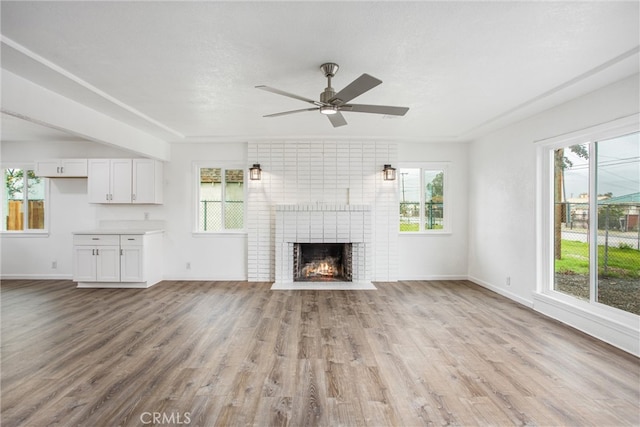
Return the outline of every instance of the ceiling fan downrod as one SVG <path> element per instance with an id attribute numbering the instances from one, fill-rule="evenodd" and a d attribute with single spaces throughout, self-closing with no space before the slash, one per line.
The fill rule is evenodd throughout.
<path id="1" fill-rule="evenodd" d="M 339 65 L 334 63 L 323 63 L 320 68 L 327 79 L 329 85 L 325 89 L 320 95 L 320 101 L 323 103 L 329 103 L 329 101 L 335 94 L 335 92 L 331 85 L 331 78 L 335 76 L 339 68 Z"/>

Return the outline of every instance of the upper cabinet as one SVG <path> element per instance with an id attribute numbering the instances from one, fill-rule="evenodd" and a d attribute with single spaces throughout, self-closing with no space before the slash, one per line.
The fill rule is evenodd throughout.
<path id="1" fill-rule="evenodd" d="M 36 161 L 35 170 L 36 176 L 43 177 L 57 178 L 72 177 L 88 177 L 88 163 L 87 159 L 50 159 Z"/>
<path id="2" fill-rule="evenodd" d="M 139 204 L 163 204 L 163 162 L 147 159 L 133 159 L 132 168 L 132 202 Z"/>
<path id="3" fill-rule="evenodd" d="M 147 159 L 89 159 L 88 163 L 89 173 L 88 185 L 89 203 L 147 204 L 161 204 L 163 200 L 162 182 L 163 170 L 163 162 Z"/>

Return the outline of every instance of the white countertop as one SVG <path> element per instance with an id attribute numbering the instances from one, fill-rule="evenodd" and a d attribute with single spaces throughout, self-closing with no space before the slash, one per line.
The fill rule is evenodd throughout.
<path id="1" fill-rule="evenodd" d="M 146 235 L 163 233 L 165 231 L 162 229 L 154 229 L 150 230 L 140 229 L 91 229 L 93 230 L 74 231 L 73 234 L 76 235 Z"/>

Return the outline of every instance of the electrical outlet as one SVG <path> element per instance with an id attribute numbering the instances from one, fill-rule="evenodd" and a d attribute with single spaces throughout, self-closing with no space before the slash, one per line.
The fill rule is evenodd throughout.
<path id="1" fill-rule="evenodd" d="M 186 264 L 186 269 L 189 270 L 191 269 L 191 264 L 192 263 L 188 262 Z"/>
<path id="2" fill-rule="evenodd" d="M 508 276 L 506 278 L 506 285 L 509 286 L 511 285 L 511 278 L 512 277 Z"/>
<path id="3" fill-rule="evenodd" d="M 52 269 L 57 269 L 57 261 L 52 261 L 51 266 Z"/>

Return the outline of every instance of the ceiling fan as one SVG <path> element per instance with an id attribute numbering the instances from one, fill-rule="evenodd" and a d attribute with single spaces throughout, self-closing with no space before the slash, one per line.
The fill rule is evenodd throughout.
<path id="1" fill-rule="evenodd" d="M 331 80 L 335 75 L 339 68 L 338 64 L 332 63 L 324 63 L 320 68 L 329 82 L 327 87 L 320 95 L 320 100 L 316 101 L 308 98 L 263 85 L 255 86 L 256 88 L 303 101 L 314 105 L 316 107 L 270 114 L 262 117 L 275 117 L 309 111 L 318 111 L 327 116 L 334 128 L 346 125 L 347 123 L 341 112 L 353 112 L 370 113 L 399 116 L 405 115 L 409 108 L 405 107 L 376 105 L 354 104 L 348 102 L 382 83 L 382 81 L 368 74 L 363 74 L 337 93 L 331 86 Z"/>

